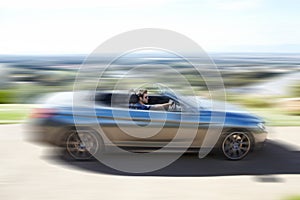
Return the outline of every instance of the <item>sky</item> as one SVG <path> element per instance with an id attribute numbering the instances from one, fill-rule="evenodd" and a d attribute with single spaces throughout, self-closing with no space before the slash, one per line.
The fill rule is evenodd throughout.
<path id="1" fill-rule="evenodd" d="M 118 34 L 135 29 L 146 28 L 157 28 L 168 29 L 183 34 L 196 42 L 205 50 L 209 52 L 300 52 L 300 1 L 296 0 L 178 0 L 126 0 L 121 1 L 113 0 L 86 0 L 82 1 L 66 0 L 39 1 L 33 0 L 0 0 L 0 54 L 88 54 L 104 41 Z"/>

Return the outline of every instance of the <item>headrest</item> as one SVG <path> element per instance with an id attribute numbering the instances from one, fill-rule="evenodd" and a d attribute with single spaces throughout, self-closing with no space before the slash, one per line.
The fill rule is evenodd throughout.
<path id="1" fill-rule="evenodd" d="M 136 94 L 132 94 L 129 99 L 129 103 L 132 104 L 134 104 L 138 102 L 139 100 L 138 96 Z"/>

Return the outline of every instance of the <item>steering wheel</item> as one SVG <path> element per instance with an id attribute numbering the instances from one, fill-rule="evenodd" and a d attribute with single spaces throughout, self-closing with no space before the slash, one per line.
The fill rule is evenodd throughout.
<path id="1" fill-rule="evenodd" d="M 169 111 L 176 111 L 177 107 L 176 102 L 175 102 L 171 99 L 170 98 L 169 103 L 171 103 L 171 105 L 169 105 L 168 110 Z"/>

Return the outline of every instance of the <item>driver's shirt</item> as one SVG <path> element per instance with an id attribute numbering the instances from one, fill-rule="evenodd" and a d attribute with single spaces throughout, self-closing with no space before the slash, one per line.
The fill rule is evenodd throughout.
<path id="1" fill-rule="evenodd" d="M 148 110 L 152 107 L 150 105 L 140 104 L 142 103 L 136 103 L 134 106 L 135 109 L 144 110 Z"/>

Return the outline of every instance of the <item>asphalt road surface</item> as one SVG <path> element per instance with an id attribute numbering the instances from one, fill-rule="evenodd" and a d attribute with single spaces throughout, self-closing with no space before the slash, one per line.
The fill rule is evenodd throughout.
<path id="1" fill-rule="evenodd" d="M 80 162 L 69 161 L 63 158 L 58 152 L 49 147 L 29 142 L 25 139 L 27 134 L 23 125 L 0 125 L 0 200 L 33 200 L 58 199 L 83 200 L 118 199 L 122 200 L 145 199 L 228 199 L 232 200 L 263 199 L 282 199 L 290 195 L 300 195 L 300 127 L 282 127 L 272 128 L 264 150 L 252 153 L 241 161 L 227 161 L 218 157 L 210 156 L 200 160 L 197 155 L 189 154 L 184 155 L 174 163 L 160 170 L 144 174 L 127 174 L 112 169 L 96 161 Z M 113 159 L 125 159 L 120 155 L 112 155 Z"/>

